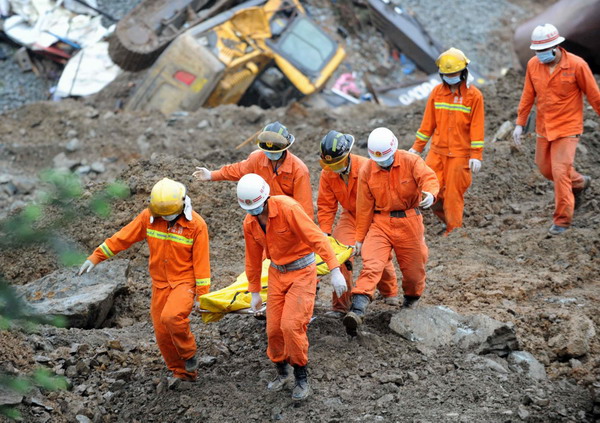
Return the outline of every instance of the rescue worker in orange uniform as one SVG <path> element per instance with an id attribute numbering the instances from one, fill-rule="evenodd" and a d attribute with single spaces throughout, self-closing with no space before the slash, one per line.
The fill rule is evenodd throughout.
<path id="1" fill-rule="evenodd" d="M 371 160 L 360 169 L 358 182 L 355 254 L 362 255 L 363 266 L 355 286 L 352 291 L 352 302 L 351 309 L 342 321 L 348 334 L 355 337 L 358 328 L 362 323 L 368 305 L 393 249 L 402 274 L 402 286 L 404 293 L 403 307 L 414 308 L 423 293 L 425 286 L 425 266 L 428 256 L 428 249 L 425 243 L 423 219 L 418 207 L 427 208 L 432 205 L 439 190 L 439 184 L 434 171 L 428 167 L 419 156 L 402 150 L 397 150 L 398 142 L 394 134 L 387 128 L 375 128 L 368 137 L 368 152 Z"/>
<path id="2" fill-rule="evenodd" d="M 261 288 L 261 276 L 263 251 L 271 261 L 268 276 L 267 305 L 267 332 L 268 342 L 267 355 L 277 368 L 277 377 L 267 385 L 269 390 L 280 391 L 289 381 L 289 364 L 294 367 L 295 385 L 291 398 L 296 401 L 304 400 L 311 393 L 307 376 L 308 348 L 307 327 L 313 312 L 317 283 L 315 252 L 319 254 L 331 270 L 331 282 L 338 296 L 342 296 L 346 289 L 346 284 L 333 249 L 327 239 L 297 201 L 287 196 L 270 196 L 270 187 L 263 178 L 255 174 L 247 174 L 238 181 L 237 194 L 239 205 L 248 213 L 243 223 L 246 251 L 246 273 L 249 283 L 248 290 L 252 293 L 251 308 L 256 311 L 262 307 Z"/>
<path id="3" fill-rule="evenodd" d="M 528 62 L 522 96 L 519 104 L 516 125 L 513 135 L 515 144 L 519 147 L 525 125 L 534 102 L 537 107 L 536 130 L 537 136 L 535 162 L 544 177 L 554 182 L 555 200 L 555 209 L 552 224 L 548 232 L 552 235 L 559 235 L 571 226 L 574 210 L 580 206 L 584 191 L 588 189 L 591 183 L 591 177 L 582 175 L 576 171 L 573 165 L 579 137 L 583 131 L 583 93 L 599 116 L 600 114 L 600 90 L 589 67 L 583 59 L 558 46 L 564 39 L 552 24 L 538 25 L 532 32 L 530 48 L 535 51 L 536 57 L 531 58 Z"/>
<path id="4" fill-rule="evenodd" d="M 484 143 L 484 103 L 482 94 L 479 89 L 468 83 L 468 67 L 469 61 L 462 51 L 452 47 L 439 56 L 436 62 L 443 83 L 434 88 L 428 99 L 421 125 L 416 134 L 416 139 L 409 153 L 421 153 L 428 142 L 431 141 L 431 147 L 426 158 L 426 164 L 435 171 L 440 185 L 440 192 L 437 201 L 431 209 L 445 226 L 445 236 L 454 229 L 463 226 L 464 195 L 472 183 L 472 174 L 480 172 Z"/>
<path id="5" fill-rule="evenodd" d="M 187 380 L 195 380 L 197 376 L 198 361 L 196 356 L 197 348 L 195 338 L 191 331 L 189 317 L 196 297 L 209 292 L 210 286 L 209 240 L 207 226 L 202 217 L 193 210 L 184 184 L 165 178 L 155 184 L 151 192 L 149 207 L 143 211 L 131 222 L 99 246 L 80 268 L 79 275 L 90 271 L 99 263 L 110 258 L 134 244 L 145 239 L 150 247 L 149 270 L 152 281 L 151 315 L 158 346 L 169 370 L 173 372 L 174 377 Z"/>
<path id="6" fill-rule="evenodd" d="M 323 169 L 320 178 L 317 206 L 318 210 L 317 215 L 320 228 L 327 235 L 332 234 L 335 239 L 346 245 L 354 245 L 356 229 L 356 203 L 358 184 L 358 175 L 361 167 L 370 161 L 366 158 L 350 153 L 354 143 L 354 137 L 349 134 L 344 134 L 331 130 L 322 140 L 320 146 L 321 155 L 320 164 Z M 325 314 L 331 317 L 342 318 L 349 311 L 350 303 L 350 293 L 353 286 L 352 261 L 348 260 L 349 266 L 341 266 L 341 271 L 345 278 L 348 290 L 341 298 L 332 293 L 332 310 Z M 381 280 L 377 286 L 383 296 L 385 304 L 399 306 L 397 294 L 398 288 L 394 266 L 390 258 L 383 271 Z M 334 230 L 333 226 L 339 203 L 342 207 L 341 215 Z"/>
<path id="7" fill-rule="evenodd" d="M 300 203 L 309 217 L 314 218 L 314 213 L 309 171 L 305 164 L 288 150 L 294 142 L 295 138 L 284 125 L 278 122 L 267 124 L 258 137 L 257 144 L 260 151 L 253 151 L 248 158 L 240 162 L 224 166 L 215 172 L 199 166 L 193 176 L 202 181 L 239 181 L 242 176 L 251 173 L 257 174 L 267 181 L 274 195 L 288 195 Z"/>

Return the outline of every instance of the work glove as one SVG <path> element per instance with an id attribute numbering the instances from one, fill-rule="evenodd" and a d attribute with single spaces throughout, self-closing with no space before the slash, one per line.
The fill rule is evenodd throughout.
<path id="1" fill-rule="evenodd" d="M 361 242 L 356 242 L 353 248 L 354 248 L 354 254 L 355 256 L 359 256 L 361 255 L 361 251 L 363 243 Z"/>
<path id="2" fill-rule="evenodd" d="M 426 209 L 430 207 L 433 203 L 434 202 L 434 198 L 433 194 L 430 193 L 425 191 L 421 191 L 423 192 L 421 193 L 425 195 L 425 198 L 420 202 L 419 206 L 424 209 Z"/>
<path id="3" fill-rule="evenodd" d="M 252 298 L 251 299 L 251 310 L 255 312 L 257 312 L 262 308 L 262 304 L 263 302 L 260 293 L 253 293 L 255 292 L 251 293 Z"/>
<path id="4" fill-rule="evenodd" d="M 337 297 L 340 298 L 347 290 L 347 286 L 346 281 L 339 267 L 335 267 L 331 272 L 331 281 L 333 289 Z"/>
<path id="5" fill-rule="evenodd" d="M 331 236 L 330 235 L 329 233 L 323 232 L 323 235 L 327 237 Z"/>
<path id="6" fill-rule="evenodd" d="M 409 148 L 408 152 L 414 154 L 419 155 L 420 153 L 416 150 L 412 148 Z"/>
<path id="7" fill-rule="evenodd" d="M 474 172 L 474 174 L 478 173 L 481 167 L 481 161 L 477 159 L 470 159 L 469 162 L 469 167 L 473 174 Z"/>
<path id="8" fill-rule="evenodd" d="M 90 260 L 86 260 L 82 265 L 79 270 L 78 275 L 82 275 L 84 273 L 88 273 L 96 266 Z"/>
<path id="9" fill-rule="evenodd" d="M 196 171 L 191 175 L 194 177 L 198 180 L 201 181 L 210 181 L 211 179 L 211 173 L 207 168 L 201 167 L 196 167 L 197 171 Z"/>
<path id="10" fill-rule="evenodd" d="M 521 139 L 523 132 L 523 126 L 517 124 L 513 132 L 514 145 L 520 146 L 521 144 Z"/>

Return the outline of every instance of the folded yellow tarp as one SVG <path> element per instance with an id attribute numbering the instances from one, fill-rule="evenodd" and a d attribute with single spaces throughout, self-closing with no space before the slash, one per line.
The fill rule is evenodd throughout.
<path id="1" fill-rule="evenodd" d="M 235 282 L 227 287 L 201 296 L 200 299 L 200 308 L 202 312 L 202 318 L 204 322 L 215 322 L 221 319 L 225 314 L 249 308 L 251 300 L 251 295 L 248 291 L 248 280 L 245 273 L 240 274 Z M 340 264 L 345 262 L 351 257 L 353 250 L 351 247 L 340 243 L 332 237 L 328 237 L 330 243 Z M 268 275 L 268 271 L 270 264 L 270 260 L 265 259 L 262 266 L 261 281 L 262 289 L 260 293 L 264 303 L 267 297 Z M 322 260 L 320 256 L 316 255 L 317 275 L 325 275 L 329 273 L 328 265 Z"/>

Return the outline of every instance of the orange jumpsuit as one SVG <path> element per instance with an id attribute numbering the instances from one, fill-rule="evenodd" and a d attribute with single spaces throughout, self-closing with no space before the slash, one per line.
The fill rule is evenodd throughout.
<path id="1" fill-rule="evenodd" d="M 418 208 L 424 190 L 436 196 L 440 188 L 435 174 L 420 157 L 399 149 L 395 154 L 395 160 L 390 170 L 384 170 L 371 160 L 360 170 L 358 184 L 356 231 L 356 242 L 363 242 L 362 253 L 363 265 L 356 286 L 351 293 L 372 296 L 392 250 L 394 251 L 403 277 L 402 284 L 405 296 L 421 296 L 425 287 L 425 266 L 428 256 L 428 249 L 425 243 L 423 219 Z M 405 211 L 406 217 L 392 217 L 391 212 Z"/>
<path id="2" fill-rule="evenodd" d="M 243 176 L 250 173 L 254 173 L 260 176 L 269 184 L 271 191 L 271 195 L 286 195 L 291 197 L 300 203 L 311 219 L 314 219 L 314 214 L 312 196 L 312 191 L 309 172 L 307 166 L 296 156 L 286 150 L 286 156 L 278 168 L 274 170 L 271 162 L 262 151 L 258 150 L 251 153 L 247 159 L 240 162 L 224 166 L 219 170 L 211 172 L 211 180 L 218 181 L 222 180 L 237 181 Z"/>
<path id="3" fill-rule="evenodd" d="M 247 215 L 243 223 L 246 251 L 246 274 L 248 278 L 250 292 L 260 292 L 263 251 L 272 262 L 279 265 L 286 265 L 313 252 L 318 253 L 332 270 L 340 265 L 329 242 L 298 202 L 288 196 L 273 196 L 268 199 L 268 221 L 264 231 L 256 216 Z M 308 361 L 308 346 L 307 327 L 313 312 L 317 281 L 316 265 L 313 263 L 301 269 L 282 272 L 271 266 L 269 270 L 267 300 L 267 329 L 268 345 L 267 354 L 271 361 L 277 363 L 285 361 L 292 365 L 305 366 Z"/>
<path id="4" fill-rule="evenodd" d="M 323 232 L 332 233 L 334 238 L 347 245 L 355 245 L 356 221 L 356 203 L 358 184 L 358 175 L 361 167 L 370 161 L 366 157 L 350 154 L 350 170 L 345 180 L 343 176 L 329 170 L 322 170 L 320 180 L 317 204 L 318 208 L 317 214 L 320 227 Z M 384 297 L 397 297 L 397 280 L 391 257 L 385 267 L 378 288 Z M 346 280 L 348 291 L 339 299 L 334 291 L 332 295 L 332 309 L 346 313 L 349 309 L 351 302 L 351 292 L 353 287 L 352 272 L 345 266 L 341 266 L 340 269 Z M 342 206 L 343 210 L 333 233 L 332 228 L 338 208 L 338 203 Z"/>
<path id="5" fill-rule="evenodd" d="M 149 248 L 149 272 L 152 279 L 152 290 L 151 313 L 157 343 L 168 368 L 172 371 L 175 377 L 186 379 L 196 379 L 196 372 L 190 373 L 185 371 L 185 361 L 196 354 L 196 342 L 190 328 L 189 315 L 194 304 L 194 297 L 209 292 L 210 284 L 209 242 L 207 225 L 200 215 L 193 211 L 191 222 L 182 215 L 169 229 L 168 222 L 161 218 L 156 218 L 150 223 L 151 213 L 146 208 L 132 221 L 98 247 L 88 258 L 94 264 L 101 262 L 128 248 L 135 243 L 146 238 Z"/>
<path id="6" fill-rule="evenodd" d="M 456 92 L 452 93 L 447 84 L 441 84 L 435 87 L 429 97 L 420 128 L 416 134 L 416 139 L 412 148 L 421 153 L 427 143 L 431 139 L 431 147 L 426 159 L 427 165 L 434 170 L 440 184 L 440 191 L 437 204 L 431 209 L 446 225 L 446 235 L 456 228 L 462 226 L 463 219 L 464 195 L 471 183 L 471 172 L 469 168 L 469 159 L 482 160 L 484 141 L 484 105 L 482 93 L 474 86 L 468 87 L 463 81 Z"/>
<path id="7" fill-rule="evenodd" d="M 574 202 L 573 189 L 582 189 L 584 184 L 584 177 L 576 171 L 573 165 L 579 136 L 583 131 L 583 93 L 591 105 L 600 116 L 600 92 L 590 68 L 583 59 L 559 47 L 562 57 L 551 75 L 548 65 L 542 64 L 535 56 L 528 62 L 523 92 L 518 109 L 517 125 L 525 126 L 531 109 L 535 101 L 537 108 L 536 128 L 537 136 L 535 161 L 543 176 L 549 180 L 554 181 L 555 201 L 554 224 L 561 226 L 570 226 L 574 210 Z"/>

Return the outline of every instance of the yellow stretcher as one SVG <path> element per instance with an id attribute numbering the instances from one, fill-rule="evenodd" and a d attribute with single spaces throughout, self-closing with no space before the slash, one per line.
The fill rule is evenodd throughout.
<path id="1" fill-rule="evenodd" d="M 232 312 L 243 312 L 250 308 L 251 295 L 248 291 L 248 281 L 245 272 L 238 276 L 237 280 L 232 284 L 224 288 L 217 291 L 211 292 L 200 297 L 200 311 L 202 314 L 202 319 L 206 323 L 219 321 L 226 314 Z M 341 265 L 352 256 L 353 248 L 349 246 L 342 244 L 332 237 L 327 237 Z M 261 281 L 262 288 L 260 293 L 264 303 L 266 302 L 268 281 L 268 271 L 270 264 L 270 260 L 265 259 L 262 266 Z M 329 269 L 326 263 L 322 260 L 320 256 L 316 255 L 317 273 L 320 277 L 329 273 Z"/>

